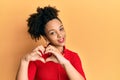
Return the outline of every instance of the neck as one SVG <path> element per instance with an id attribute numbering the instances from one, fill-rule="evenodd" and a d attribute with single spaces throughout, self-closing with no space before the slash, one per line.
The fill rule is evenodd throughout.
<path id="1" fill-rule="evenodd" d="M 63 53 L 64 47 L 62 46 L 60 47 L 55 47 L 62 53 Z"/>

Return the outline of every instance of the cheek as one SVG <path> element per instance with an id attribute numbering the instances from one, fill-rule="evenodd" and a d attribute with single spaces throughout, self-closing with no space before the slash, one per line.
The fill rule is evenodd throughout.
<path id="1" fill-rule="evenodd" d="M 64 32 L 62 34 L 64 38 L 66 35 L 66 33 Z"/>
<path id="2" fill-rule="evenodd" d="M 55 36 L 50 37 L 48 38 L 50 42 L 53 42 L 57 40 L 57 37 Z"/>

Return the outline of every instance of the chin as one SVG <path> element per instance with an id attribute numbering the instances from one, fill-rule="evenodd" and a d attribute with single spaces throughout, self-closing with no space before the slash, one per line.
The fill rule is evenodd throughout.
<path id="1" fill-rule="evenodd" d="M 65 45 L 65 43 L 61 44 L 59 44 L 60 47 L 64 47 Z"/>
<path id="2" fill-rule="evenodd" d="M 60 47 L 64 47 L 66 45 L 64 44 L 56 44 L 53 46 Z"/>
<path id="3" fill-rule="evenodd" d="M 55 42 L 57 43 L 51 43 L 51 45 L 58 47 L 64 47 L 65 46 L 65 42 L 61 43 Z"/>

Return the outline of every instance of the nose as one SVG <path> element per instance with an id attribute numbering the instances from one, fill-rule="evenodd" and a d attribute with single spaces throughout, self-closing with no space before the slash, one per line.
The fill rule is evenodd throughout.
<path id="1" fill-rule="evenodd" d="M 60 34 L 59 32 L 57 36 L 59 37 L 57 38 L 59 38 L 63 37 L 62 36 L 61 32 Z"/>

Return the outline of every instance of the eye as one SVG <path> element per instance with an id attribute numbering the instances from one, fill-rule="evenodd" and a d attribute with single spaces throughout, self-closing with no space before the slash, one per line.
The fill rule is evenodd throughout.
<path id="1" fill-rule="evenodd" d="M 52 31 L 48 34 L 53 35 L 56 33 L 53 31 Z"/>
<path id="2" fill-rule="evenodd" d="M 61 26 L 60 31 L 63 31 L 65 29 L 62 27 Z"/>

